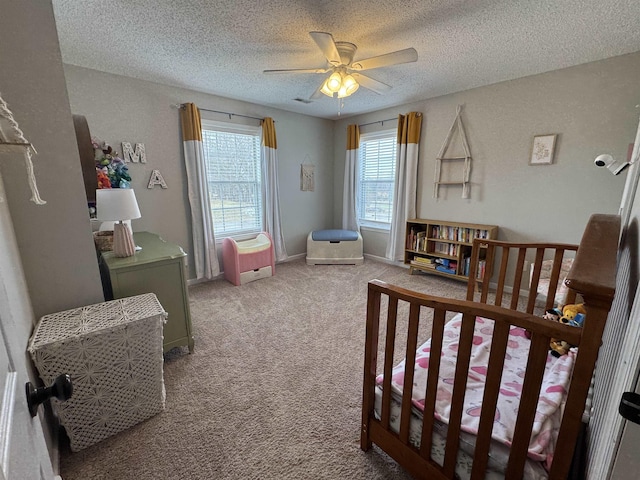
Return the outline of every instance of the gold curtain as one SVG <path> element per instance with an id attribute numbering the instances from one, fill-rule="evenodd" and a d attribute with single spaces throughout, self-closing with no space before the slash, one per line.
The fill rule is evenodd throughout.
<path id="1" fill-rule="evenodd" d="M 277 149 L 277 141 L 276 137 L 275 124 L 272 118 L 266 117 L 262 122 L 263 141 L 263 145 L 270 148 Z"/>
<path id="2" fill-rule="evenodd" d="M 359 147 L 360 136 L 359 127 L 357 124 L 347 125 L 347 150 L 351 150 L 358 149 Z"/>
<path id="3" fill-rule="evenodd" d="M 180 110 L 180 115 L 183 139 L 183 141 L 195 140 L 196 141 L 202 141 L 202 132 L 200 112 L 194 103 L 185 103 Z"/>
<path id="4" fill-rule="evenodd" d="M 410 112 L 409 114 L 405 115 L 400 114 L 398 120 L 398 125 L 397 142 L 404 145 L 411 144 L 419 144 L 423 117 L 422 113 L 418 112 Z"/>

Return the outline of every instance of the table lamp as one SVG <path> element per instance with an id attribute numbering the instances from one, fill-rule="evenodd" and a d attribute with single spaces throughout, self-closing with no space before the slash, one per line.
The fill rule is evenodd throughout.
<path id="1" fill-rule="evenodd" d="M 135 251 L 135 246 L 132 235 L 130 230 L 124 221 L 132 219 L 140 218 L 141 215 L 133 189 L 119 188 L 101 189 L 96 190 L 96 197 L 97 219 L 104 221 L 115 221 L 114 228 L 113 251 L 116 257 L 128 257 L 134 255 Z"/>

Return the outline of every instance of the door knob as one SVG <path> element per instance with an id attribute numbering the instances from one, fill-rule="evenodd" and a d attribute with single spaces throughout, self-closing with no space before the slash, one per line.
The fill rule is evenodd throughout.
<path id="1" fill-rule="evenodd" d="M 640 394 L 633 392 L 624 392 L 621 399 L 619 406 L 619 414 L 624 417 L 624 418 L 637 424 L 640 424 Z"/>
<path id="2" fill-rule="evenodd" d="M 41 387 L 37 388 L 30 382 L 26 382 L 26 393 L 28 406 L 31 417 L 36 417 L 38 406 L 45 401 L 55 396 L 59 401 L 66 401 L 72 396 L 73 388 L 71 377 L 67 374 L 60 374 L 49 387 Z"/>

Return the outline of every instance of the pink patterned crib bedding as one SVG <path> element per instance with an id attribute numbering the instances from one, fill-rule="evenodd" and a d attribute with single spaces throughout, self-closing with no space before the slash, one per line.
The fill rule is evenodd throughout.
<path id="1" fill-rule="evenodd" d="M 563 407 L 573 368 L 575 351 L 558 358 L 548 355 L 528 452 L 529 458 L 549 466 L 552 460 Z M 522 328 L 512 326 L 510 331 L 492 435 L 494 440 L 510 447 L 514 432 L 530 343 Z M 474 435 L 478 432 L 480 415 L 494 322 L 481 317 L 476 317 L 475 329 L 461 427 L 463 431 Z M 438 420 L 448 425 L 462 315 L 458 315 L 445 325 L 434 417 Z M 430 351 L 430 339 L 417 349 L 412 394 L 412 404 L 416 410 L 423 413 Z M 392 370 L 392 391 L 398 397 L 402 394 L 405 365 L 403 361 Z M 382 374 L 376 378 L 377 385 L 382 386 Z"/>

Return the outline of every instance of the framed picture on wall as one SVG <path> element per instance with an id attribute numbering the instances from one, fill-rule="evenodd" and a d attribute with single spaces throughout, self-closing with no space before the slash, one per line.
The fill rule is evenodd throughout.
<path id="1" fill-rule="evenodd" d="M 529 165 L 541 165 L 552 164 L 557 134 L 546 134 L 544 135 L 538 135 L 534 136 Z"/>

